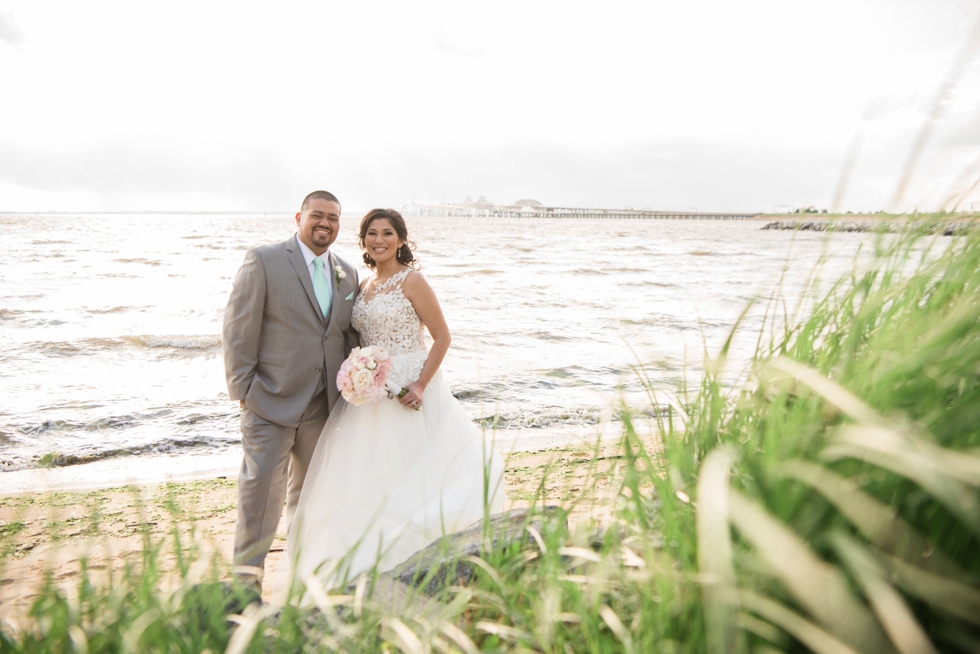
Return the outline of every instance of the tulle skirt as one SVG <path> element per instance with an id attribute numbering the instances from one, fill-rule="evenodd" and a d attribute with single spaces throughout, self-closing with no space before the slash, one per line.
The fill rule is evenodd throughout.
<path id="1" fill-rule="evenodd" d="M 468 417 L 438 372 L 424 392 L 422 410 L 414 411 L 391 399 L 355 407 L 340 400 L 326 423 L 313 457 L 287 540 L 288 569 L 297 583 L 314 574 L 326 589 L 339 585 L 375 566 L 382 571 L 393 567 L 443 535 L 458 531 L 483 518 L 485 510 L 500 512 L 503 500 L 503 462 L 490 441 Z"/>

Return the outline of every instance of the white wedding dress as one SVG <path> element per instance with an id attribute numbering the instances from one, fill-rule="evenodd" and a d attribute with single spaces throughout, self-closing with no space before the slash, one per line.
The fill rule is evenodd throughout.
<path id="1" fill-rule="evenodd" d="M 326 424 L 316 448 L 287 539 L 286 553 L 296 583 L 301 584 L 313 573 L 326 588 L 334 587 L 375 566 L 381 571 L 389 569 L 442 536 L 464 528 L 483 518 L 485 507 L 491 512 L 501 511 L 503 498 L 503 461 L 456 400 L 438 371 L 424 392 L 422 409 L 416 412 L 391 399 L 358 406 L 339 401 Z M 410 269 L 390 277 L 369 299 L 359 293 L 354 302 L 351 324 L 359 333 L 362 346 L 382 346 L 389 351 L 393 365 L 389 378 L 401 387 L 416 381 L 427 356 L 422 323 L 401 289 Z"/>

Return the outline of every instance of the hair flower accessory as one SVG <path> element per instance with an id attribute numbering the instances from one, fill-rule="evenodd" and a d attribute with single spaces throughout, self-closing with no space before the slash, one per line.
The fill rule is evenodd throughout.
<path id="1" fill-rule="evenodd" d="M 341 265 L 337 265 L 335 268 L 335 273 L 336 279 L 338 283 L 347 277 Z"/>

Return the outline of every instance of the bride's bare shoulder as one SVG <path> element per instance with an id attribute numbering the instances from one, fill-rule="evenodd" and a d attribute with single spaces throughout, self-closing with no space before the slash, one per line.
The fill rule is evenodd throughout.
<path id="1" fill-rule="evenodd" d="M 406 276 L 403 282 L 403 294 L 411 301 L 415 298 L 426 297 L 430 297 L 434 298 L 434 292 L 422 273 L 416 270 L 412 269 Z"/>
<path id="2" fill-rule="evenodd" d="M 408 268 L 403 282 L 403 286 L 410 287 L 422 285 L 428 286 L 428 283 L 422 273 L 416 269 Z"/>

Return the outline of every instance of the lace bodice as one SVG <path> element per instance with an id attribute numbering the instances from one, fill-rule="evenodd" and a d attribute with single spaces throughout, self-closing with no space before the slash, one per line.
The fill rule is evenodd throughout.
<path id="1" fill-rule="evenodd" d="M 402 292 L 403 281 L 412 270 L 408 269 L 394 275 L 367 295 L 362 291 L 358 293 L 352 309 L 351 324 L 359 333 L 362 346 L 380 346 L 387 349 L 392 358 L 393 368 L 389 378 L 403 386 L 416 380 L 428 353 L 424 336 L 424 327 L 413 306 Z"/>

